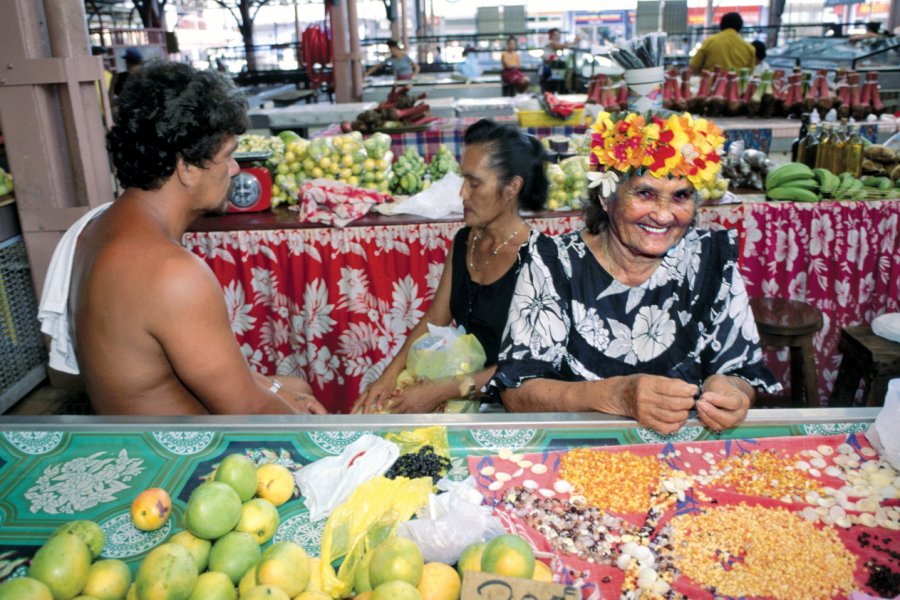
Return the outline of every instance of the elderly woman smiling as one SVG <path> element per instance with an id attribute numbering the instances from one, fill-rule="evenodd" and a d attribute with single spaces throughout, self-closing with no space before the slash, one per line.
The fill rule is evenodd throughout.
<path id="1" fill-rule="evenodd" d="M 684 114 L 663 118 L 630 114 L 615 123 L 607 113 L 600 114 L 592 132 L 590 185 L 594 195 L 585 215 L 585 230 L 556 237 L 535 239 L 528 264 L 522 267 L 512 301 L 497 370 L 490 384 L 511 411 L 597 411 L 628 416 L 663 433 L 672 433 L 683 425 L 693 407 L 706 426 L 718 432 L 742 422 L 755 399 L 755 387 L 777 392 L 779 385 L 764 365 L 757 331 L 737 262 L 737 239 L 734 231 L 703 231 L 693 226 L 698 204 L 695 186 L 713 180 L 719 171 L 719 149 L 724 139 L 713 123 Z"/>

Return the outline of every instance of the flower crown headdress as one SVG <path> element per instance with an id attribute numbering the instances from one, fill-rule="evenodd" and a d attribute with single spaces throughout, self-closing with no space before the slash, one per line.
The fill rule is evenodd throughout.
<path id="1" fill-rule="evenodd" d="M 664 119 L 652 113 L 645 115 L 630 113 L 613 120 L 614 116 L 607 112 L 600 112 L 591 130 L 589 187 L 602 186 L 602 195 L 607 198 L 615 191 L 619 173 L 625 176 L 650 173 L 655 177 L 685 177 L 697 188 L 713 182 L 720 169 L 720 154 L 724 139 L 722 132 L 715 124 L 705 119 L 695 119 L 688 113 L 674 114 Z"/>

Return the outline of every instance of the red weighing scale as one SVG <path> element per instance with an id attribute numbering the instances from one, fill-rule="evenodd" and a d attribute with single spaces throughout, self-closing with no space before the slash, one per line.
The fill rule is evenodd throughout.
<path id="1" fill-rule="evenodd" d="M 233 177 L 229 194 L 227 212 L 232 213 L 257 212 L 271 209 L 272 187 L 272 178 L 269 169 L 258 165 L 269 158 L 270 152 L 237 153 L 233 156 L 240 166 L 240 172 Z"/>

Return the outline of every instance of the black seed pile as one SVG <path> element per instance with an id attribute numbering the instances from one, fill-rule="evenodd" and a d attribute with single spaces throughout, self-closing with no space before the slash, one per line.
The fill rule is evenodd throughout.
<path id="1" fill-rule="evenodd" d="M 449 458 L 436 454 L 431 445 L 425 445 L 415 453 L 401 455 L 385 474 L 387 478 L 392 479 L 402 476 L 412 479 L 423 477 L 431 477 L 435 484 L 451 466 Z"/>

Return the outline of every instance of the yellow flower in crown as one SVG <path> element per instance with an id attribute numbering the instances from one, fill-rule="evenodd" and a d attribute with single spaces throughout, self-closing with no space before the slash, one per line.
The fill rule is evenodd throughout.
<path id="1" fill-rule="evenodd" d="M 686 177 L 696 188 L 714 180 L 720 168 L 720 154 L 724 139 L 721 130 L 713 123 L 705 119 L 695 119 L 688 113 L 674 114 L 665 119 L 652 113 L 645 116 L 635 113 L 630 113 L 616 120 L 608 112 L 600 112 L 591 130 L 591 143 L 590 164 L 596 172 L 616 171 L 624 175 L 649 173 L 656 177 Z M 589 174 L 592 188 L 605 181 L 604 190 L 615 187 L 610 178 Z"/>

